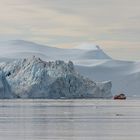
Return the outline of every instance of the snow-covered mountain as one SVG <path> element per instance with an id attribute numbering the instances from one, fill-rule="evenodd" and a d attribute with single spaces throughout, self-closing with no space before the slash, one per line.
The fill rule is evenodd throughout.
<path id="1" fill-rule="evenodd" d="M 108 98 L 112 97 L 111 90 L 112 85 L 111 82 L 103 82 L 97 83 L 81 76 L 75 69 L 73 64 L 70 60 L 67 64 L 63 61 L 56 61 L 50 62 L 44 61 L 39 58 L 35 57 L 31 57 L 33 58 L 15 60 L 15 61 L 12 62 L 0 63 L 0 67 L 3 71 L 4 73 L 1 78 L 2 83 L 0 88 L 3 92 L 4 95 L 4 90 L 6 92 L 3 88 L 8 89 L 7 86 L 9 84 L 11 89 L 11 95 L 9 95 L 9 97 L 3 95 L 2 97 L 0 95 L 0 98 L 9 98 L 14 94 L 14 97 L 23 98 L 49 98 L 53 99 L 64 98 Z M 3 79 L 3 75 L 7 76 L 7 77 Z M 7 90 L 9 92 L 5 95 L 9 94 L 10 90 Z M 7 78 L 7 83 L 6 81 Z"/>
<path id="2" fill-rule="evenodd" d="M 140 88 L 139 86 L 140 84 L 140 67 L 138 67 L 139 64 L 135 62 L 124 61 L 114 60 L 105 60 L 101 62 L 102 61 L 97 61 L 91 60 L 93 61 L 80 62 L 76 62 L 76 67 L 77 71 L 81 73 L 83 75 L 88 77 L 93 80 L 93 79 L 97 81 L 111 80 L 112 82 L 112 92 L 113 94 L 124 93 L 128 96 L 140 96 L 139 92 Z"/>
<path id="3" fill-rule="evenodd" d="M 0 55 L 1 57 L 14 58 L 24 58 L 29 57 L 34 55 L 41 58 L 45 60 L 63 60 L 67 61 L 71 60 L 93 59 L 110 59 L 110 57 L 103 52 L 98 46 L 93 45 L 93 47 L 92 51 L 87 48 L 88 49 L 83 49 L 80 47 L 76 49 L 72 49 L 56 48 L 43 45 L 40 45 L 32 42 L 21 40 L 14 40 L 10 41 L 0 42 Z M 92 46 L 90 43 L 90 47 L 92 48 Z"/>
<path id="4" fill-rule="evenodd" d="M 21 40 L 14 40 L 16 41 L 12 41 L 2 42 L 0 44 L 0 56 L 4 58 L 0 59 L 3 61 L 7 58 L 19 58 L 28 57 L 34 55 L 40 57 L 44 60 L 61 60 L 68 61 L 70 60 L 74 62 L 77 71 L 86 77 L 87 77 L 92 80 L 98 81 L 111 80 L 113 85 L 112 90 L 113 94 L 116 94 L 122 92 L 126 94 L 128 96 L 140 96 L 140 92 L 139 94 L 140 88 L 140 63 L 138 62 L 123 61 L 111 59 L 108 55 L 105 54 L 101 48 L 95 45 L 86 43 L 76 47 L 75 49 L 63 49 L 50 47 L 43 45 L 39 45 L 35 43 L 25 41 Z M 10 59 L 6 59 L 7 61 Z"/>

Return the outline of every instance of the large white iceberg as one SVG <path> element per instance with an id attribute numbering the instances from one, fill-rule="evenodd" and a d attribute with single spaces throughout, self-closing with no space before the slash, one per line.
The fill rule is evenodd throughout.
<path id="1" fill-rule="evenodd" d="M 58 61 L 48 62 L 44 61 L 39 58 L 35 57 L 30 58 L 16 60 L 13 62 L 6 63 L 2 63 L 0 66 L 3 70 L 9 84 L 11 88 L 11 93 L 14 93 L 15 96 L 21 98 L 53 98 L 51 99 L 58 98 L 108 98 L 112 96 L 111 91 L 111 89 L 112 85 L 110 81 L 109 82 L 97 83 L 81 76 L 78 72 L 76 72 L 73 64 L 70 60 L 67 64 L 63 61 Z"/>

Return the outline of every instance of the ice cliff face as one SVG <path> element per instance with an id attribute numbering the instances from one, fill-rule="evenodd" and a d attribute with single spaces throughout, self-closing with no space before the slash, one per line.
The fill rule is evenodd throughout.
<path id="1" fill-rule="evenodd" d="M 0 70 L 0 99 L 9 98 L 13 98 L 13 94 L 12 93 L 9 85 L 5 77 L 4 72 Z"/>
<path id="2" fill-rule="evenodd" d="M 1 69 L 3 69 L 5 75 L 8 82 L 11 88 L 11 93 L 14 93 L 15 97 L 24 98 L 53 98 L 51 99 L 57 98 L 55 99 L 62 98 L 94 98 L 92 97 L 101 98 L 108 98 L 112 96 L 111 93 L 111 89 L 112 85 L 111 82 L 97 83 L 85 78 L 79 74 L 75 71 L 74 66 L 72 62 L 65 63 L 64 61 L 46 62 L 40 59 L 41 58 L 32 57 L 32 58 L 16 60 L 16 61 L 8 63 L 4 63 L 0 65 Z M 9 94 L 10 90 L 8 90 Z"/>

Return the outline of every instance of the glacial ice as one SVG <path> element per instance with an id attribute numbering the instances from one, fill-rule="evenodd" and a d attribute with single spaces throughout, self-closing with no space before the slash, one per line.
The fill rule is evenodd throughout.
<path id="1" fill-rule="evenodd" d="M 7 98 L 13 98 L 14 97 L 12 93 L 9 85 L 7 81 L 3 71 L 1 69 L 0 71 L 0 99 Z"/>
<path id="2" fill-rule="evenodd" d="M 5 96 L 2 95 L 2 97 L 10 98 L 13 97 L 12 92 L 14 95 L 14 97 L 21 98 L 49 98 L 53 99 L 66 98 L 109 98 L 112 96 L 111 91 L 112 83 L 109 81 L 99 83 L 97 83 L 86 78 L 82 76 L 76 71 L 72 62 L 70 61 L 67 63 L 64 62 L 59 60 L 50 62 L 52 61 L 47 62 L 40 59 L 40 58 L 33 56 L 35 57 L 30 58 L 20 59 L 10 62 L 1 63 L 0 68 L 4 71 L 2 72 L 1 73 L 1 90 L 4 91 L 0 94 L 5 94 Z"/>

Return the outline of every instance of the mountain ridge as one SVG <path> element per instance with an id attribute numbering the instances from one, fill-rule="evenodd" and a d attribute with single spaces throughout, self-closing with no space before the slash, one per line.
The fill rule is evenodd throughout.
<path id="1" fill-rule="evenodd" d="M 0 42 L 0 56 L 5 57 L 11 58 L 19 58 L 19 56 L 17 57 L 16 56 L 15 54 L 26 52 L 32 52 L 35 54 L 33 55 L 39 56 L 36 54 L 43 54 L 41 55 L 46 56 L 46 59 L 50 58 L 52 60 L 64 60 L 69 61 L 67 60 L 85 59 L 112 59 L 102 51 L 99 47 L 93 48 L 94 49 L 90 51 L 88 48 L 88 50 L 71 48 L 68 49 L 64 48 L 60 48 L 52 47 L 45 45 L 41 45 L 33 42 L 22 40 L 12 40 L 10 41 L 4 42 Z M 27 57 L 24 53 L 23 55 L 22 53 L 21 58 L 26 57 Z M 90 52 L 90 58 L 89 56 L 88 52 L 89 54 Z M 40 55 L 39 57 L 41 57 Z M 44 60 L 44 57 L 43 58 Z"/>

